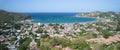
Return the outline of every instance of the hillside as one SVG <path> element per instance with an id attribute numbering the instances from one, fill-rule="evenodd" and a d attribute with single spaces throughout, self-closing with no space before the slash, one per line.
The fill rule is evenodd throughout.
<path id="1" fill-rule="evenodd" d="M 113 12 L 112 11 L 106 12 L 94 11 L 96 12 L 88 12 L 84 13 L 76 14 L 77 17 L 119 17 L 120 15 L 119 13 Z"/>
<path id="2" fill-rule="evenodd" d="M 0 10 L 0 25 L 4 24 L 5 23 L 12 23 L 14 20 L 14 22 L 23 20 L 27 19 L 31 19 L 30 18 L 29 16 L 25 14 L 21 14 L 9 12 L 2 10 Z"/>
<path id="3" fill-rule="evenodd" d="M 89 12 L 76 14 L 76 17 L 94 17 L 107 18 L 111 18 L 115 21 L 117 21 L 117 31 L 120 31 L 120 12 L 118 13 L 110 11 L 108 12 L 104 12 L 97 11 L 93 12 Z"/>

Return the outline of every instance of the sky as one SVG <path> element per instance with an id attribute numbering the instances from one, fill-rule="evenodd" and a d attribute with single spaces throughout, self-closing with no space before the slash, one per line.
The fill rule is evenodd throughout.
<path id="1" fill-rule="evenodd" d="M 9 11 L 12 12 L 83 12 L 98 11 L 109 11 L 120 12 L 120 8 L 119 3 L 120 5 L 120 0 L 0 0 L 0 9 L 3 10 Z"/>

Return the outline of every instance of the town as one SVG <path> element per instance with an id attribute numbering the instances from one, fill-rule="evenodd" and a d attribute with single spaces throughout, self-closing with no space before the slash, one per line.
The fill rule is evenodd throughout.
<path id="1" fill-rule="evenodd" d="M 116 50 L 120 49 L 119 44 L 120 46 L 120 37 L 119 26 L 120 20 L 119 22 L 119 17 L 116 17 L 115 14 L 116 14 L 120 15 L 117 13 L 109 12 L 103 13 L 105 14 L 109 13 L 109 16 L 105 16 L 102 14 L 104 16 L 97 16 L 99 15 L 94 14 L 95 13 L 99 14 L 103 12 L 95 12 L 93 13 L 92 13 L 92 16 L 91 15 L 91 14 L 87 13 L 84 14 L 84 12 L 81 16 L 81 14 L 76 15 L 77 17 L 82 16 L 88 17 L 87 16 L 87 14 L 97 19 L 97 20 L 93 22 L 79 23 L 69 23 L 59 24 L 55 24 L 49 23 L 51 24 L 36 23 L 32 23 L 32 21 L 30 20 L 26 20 L 12 23 L 14 24 L 12 25 L 7 24 L 9 23 L 4 23 L 3 26 L 0 27 L 0 45 L 1 50 L 81 50 L 94 50 L 98 49 L 103 50 L 109 50 L 116 49 Z"/>

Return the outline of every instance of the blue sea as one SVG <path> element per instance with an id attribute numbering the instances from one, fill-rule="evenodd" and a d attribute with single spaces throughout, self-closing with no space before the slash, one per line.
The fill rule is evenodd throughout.
<path id="1" fill-rule="evenodd" d="M 95 18 L 89 18 L 79 17 L 75 17 L 76 14 L 79 14 L 77 13 L 27 13 L 33 20 L 34 18 L 34 23 L 55 23 L 59 24 L 60 23 L 77 23 L 88 22 L 96 20 Z"/>

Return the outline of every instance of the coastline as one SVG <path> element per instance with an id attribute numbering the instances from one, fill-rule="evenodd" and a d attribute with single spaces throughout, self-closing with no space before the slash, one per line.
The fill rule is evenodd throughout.
<path id="1" fill-rule="evenodd" d="M 97 20 L 97 17 L 86 17 L 76 16 L 74 17 L 81 18 L 79 17 L 84 18 L 96 18 Z"/>
<path id="2" fill-rule="evenodd" d="M 33 24 L 84 24 L 97 22 L 100 20 L 97 18 L 94 19 L 96 20 L 84 22 L 80 22 L 70 23 L 44 23 L 38 22 L 34 22 L 34 19 L 32 23 Z M 89 16 L 88 18 L 90 18 Z M 84 18 L 84 17 L 83 16 L 83 18 Z"/>

